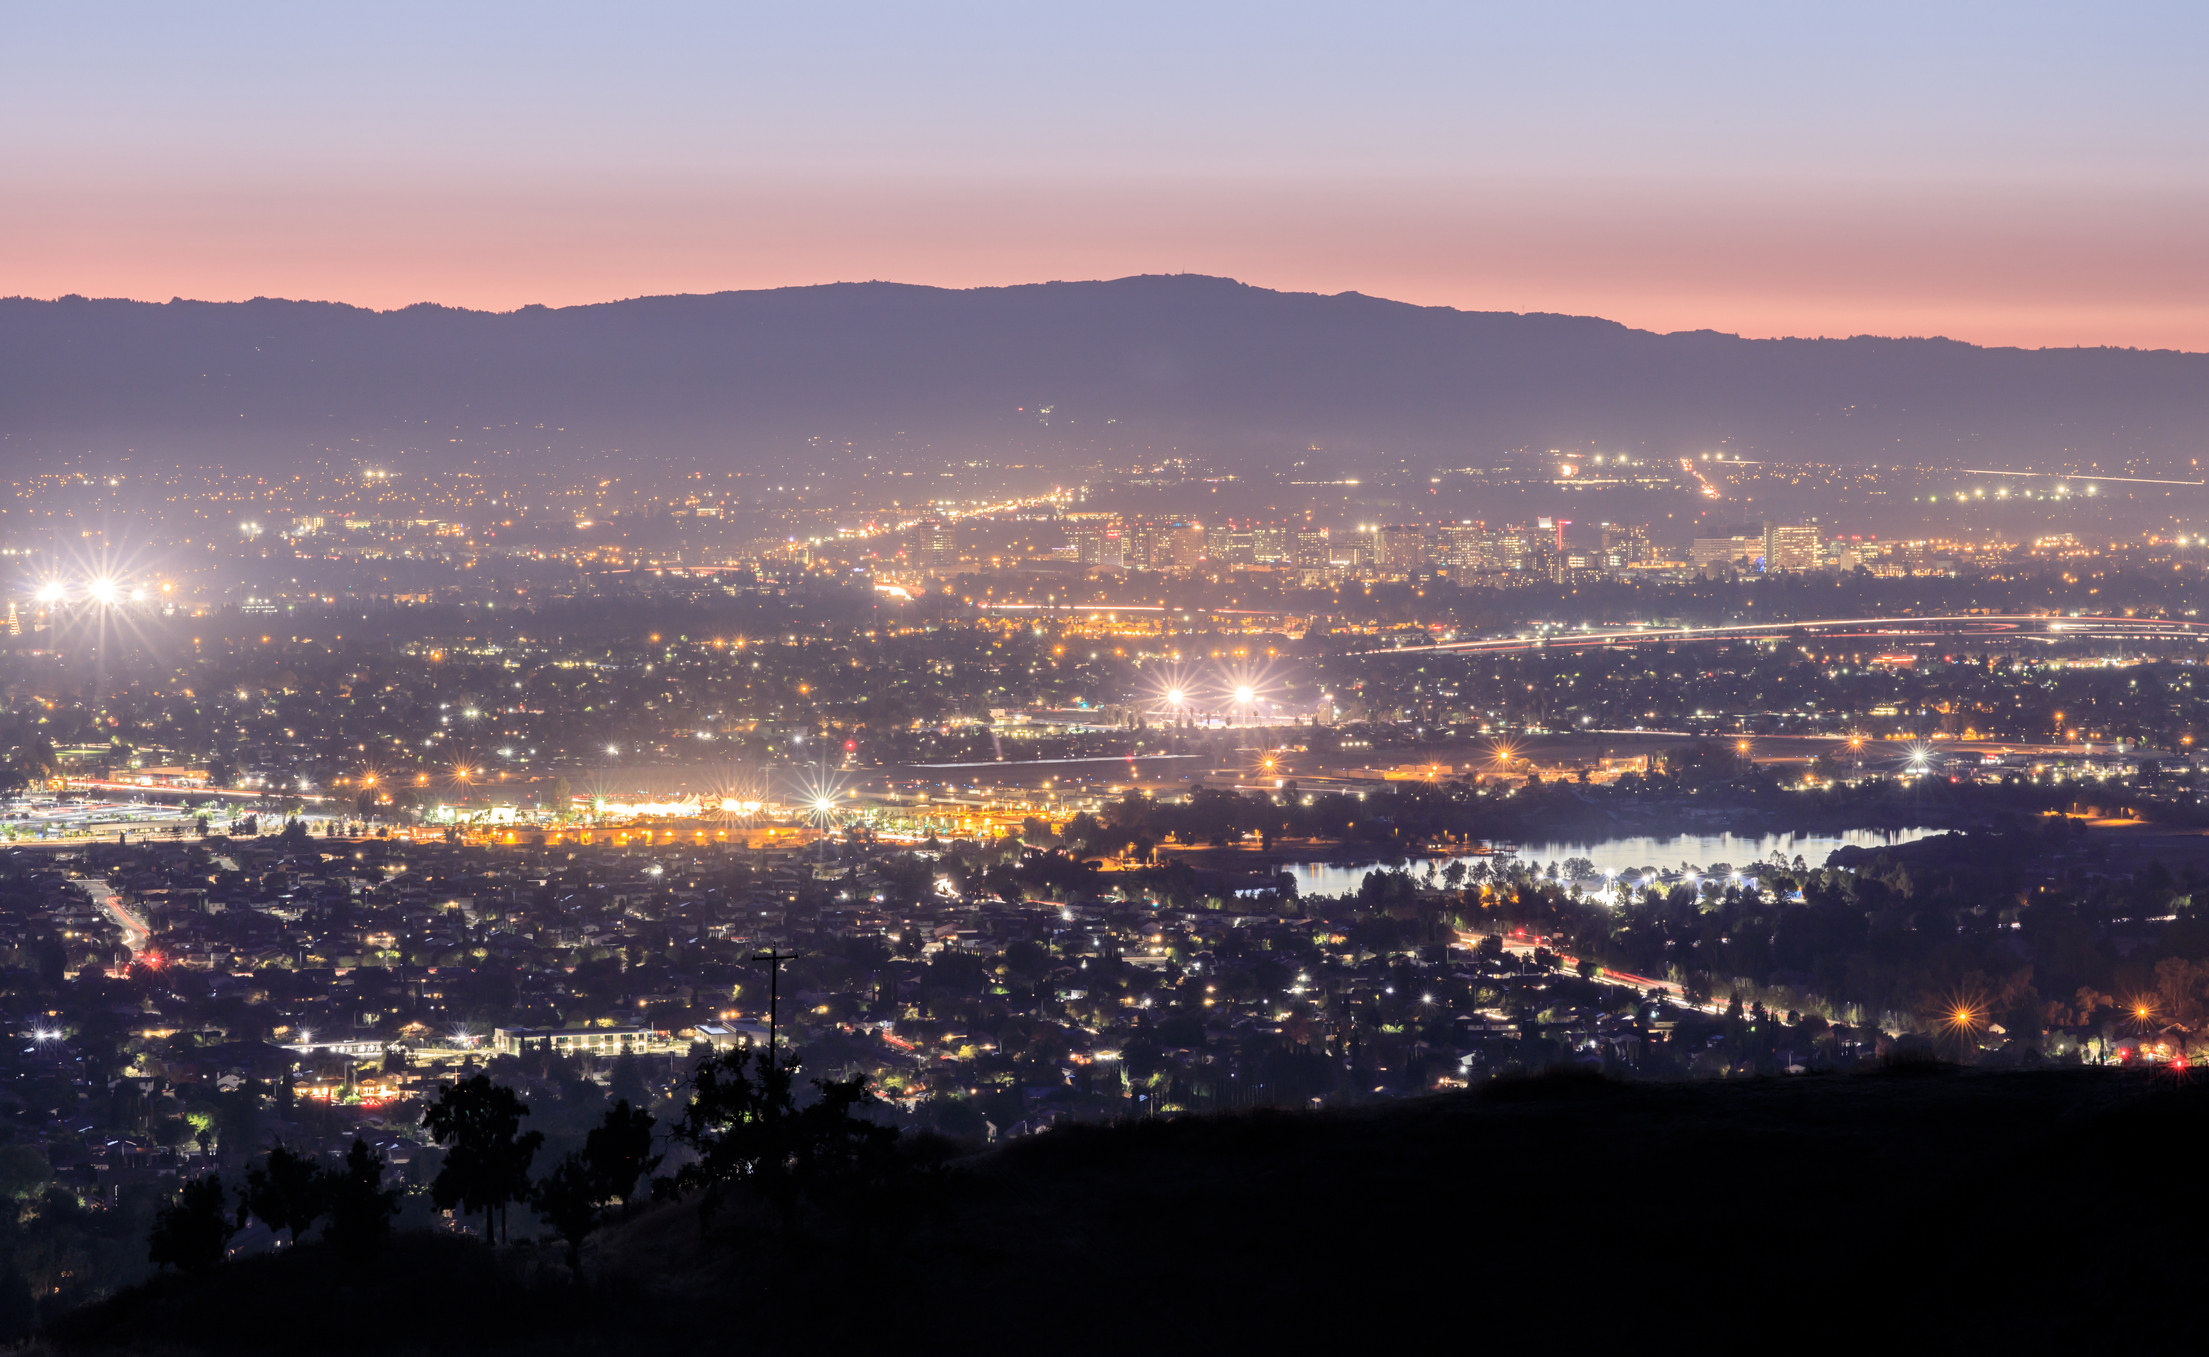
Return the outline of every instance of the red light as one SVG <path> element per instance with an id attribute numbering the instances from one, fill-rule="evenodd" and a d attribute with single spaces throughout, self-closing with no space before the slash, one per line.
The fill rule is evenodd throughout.
<path id="1" fill-rule="evenodd" d="M 856 742 L 852 740 L 846 740 L 844 747 L 847 753 L 856 751 Z"/>

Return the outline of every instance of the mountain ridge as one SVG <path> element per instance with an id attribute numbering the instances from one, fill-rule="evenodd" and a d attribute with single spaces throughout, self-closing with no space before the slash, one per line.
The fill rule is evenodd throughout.
<path id="1" fill-rule="evenodd" d="M 657 296 L 492 313 L 425 302 L 383 312 L 346 303 L 264 298 L 236 302 L 0 298 L 0 459 L 123 452 L 254 465 L 310 454 L 379 457 L 408 452 L 497 450 L 586 456 L 609 448 L 675 462 L 743 461 L 819 438 L 1036 449 L 1051 454 L 1163 440 L 1230 459 L 1274 460 L 1316 445 L 1341 453 L 1462 461 L 1524 446 L 1612 447 L 1672 456 L 1709 448 L 1846 461 L 2002 455 L 2013 459 L 2192 456 L 2209 437 L 2209 356 L 2169 350 L 1987 348 L 1941 337 L 1747 338 L 1712 330 L 1649 332 L 1596 316 L 1455 310 L 1366 295 L 1281 292 L 1205 275 L 1178 274 L 970 289 L 872 281 Z"/>

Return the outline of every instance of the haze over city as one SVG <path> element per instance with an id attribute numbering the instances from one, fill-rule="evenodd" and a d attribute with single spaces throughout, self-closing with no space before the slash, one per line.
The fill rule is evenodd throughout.
<path id="1" fill-rule="evenodd" d="M 468 7 L 79 6 L 9 15 L 0 167 L 0 1194 L 0 1339 L 58 1353 L 456 1352 L 1092 1348 L 1773 1343 L 2168 1350 L 2194 1339 L 2191 1180 L 2169 1160 L 2209 1118 L 2209 686 L 2209 287 L 2198 9 L 1927 6 Z"/>

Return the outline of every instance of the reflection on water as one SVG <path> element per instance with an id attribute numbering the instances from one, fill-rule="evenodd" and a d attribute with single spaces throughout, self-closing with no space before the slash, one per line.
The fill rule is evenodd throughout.
<path id="1" fill-rule="evenodd" d="M 1552 842 L 1522 844 L 1515 858 L 1456 858 L 1469 864 L 1484 861 L 1500 866 L 1511 861 L 1540 867 L 1577 858 L 1589 859 L 1597 873 L 1623 873 L 1644 868 L 1677 869 L 1685 863 L 1697 868 L 1723 863 L 1737 869 L 1753 862 L 1768 862 L 1777 850 L 1791 863 L 1798 855 L 1808 867 L 1822 866 L 1828 854 L 1843 846 L 1872 847 L 1910 842 L 1943 831 L 1914 828 L 1898 830 L 1852 830 L 1837 834 L 1697 835 L 1624 837 L 1585 843 Z M 1308 862 L 1294 868 L 1300 893 L 1338 895 L 1355 891 L 1372 865 L 1347 866 Z M 1412 863 L 1410 869 L 1423 875 L 1426 864 L 1424 860 Z M 1446 870 L 1448 860 L 1435 859 L 1436 872 Z"/>

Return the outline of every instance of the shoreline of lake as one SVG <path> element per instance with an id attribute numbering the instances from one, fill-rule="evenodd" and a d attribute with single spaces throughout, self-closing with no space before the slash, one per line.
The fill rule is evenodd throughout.
<path id="1" fill-rule="evenodd" d="M 1836 832 L 1771 833 L 1751 835 L 1733 833 L 1623 836 L 1587 841 L 1562 840 L 1517 845 L 1516 852 L 1480 854 L 1430 853 L 1406 859 L 1423 876 L 1430 862 L 1439 875 L 1451 862 L 1488 863 L 1493 870 L 1512 864 L 1541 868 L 1575 859 L 1588 860 L 1597 875 L 1686 868 L 1701 870 L 1716 864 L 1730 871 L 1769 861 L 1777 849 L 1790 868 L 1798 857 L 1806 868 L 1822 867 L 1830 854 L 1839 848 L 1892 846 L 1947 832 L 1938 828 L 1915 826 L 1901 829 L 1859 829 Z M 1367 855 L 1365 861 L 1299 861 L 1275 868 L 1295 874 L 1300 894 L 1339 895 L 1357 890 L 1367 872 L 1386 868 L 1387 860 Z"/>

